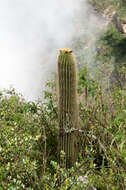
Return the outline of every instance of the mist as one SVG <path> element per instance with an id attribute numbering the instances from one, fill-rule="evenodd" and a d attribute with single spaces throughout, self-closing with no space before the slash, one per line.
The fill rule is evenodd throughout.
<path id="1" fill-rule="evenodd" d="M 92 7 L 88 4 L 86 0 L 35 0 L 1 0 L 0 3 L 0 72 L 0 88 L 8 88 L 12 86 L 28 100 L 33 101 L 41 97 L 42 97 L 42 93 L 45 87 L 45 82 L 51 78 L 51 73 L 56 71 L 56 64 L 58 52 L 60 48 L 68 47 L 73 49 L 78 40 L 82 37 L 85 40 L 82 40 L 81 48 L 76 52 L 77 58 L 79 61 L 79 55 L 82 54 L 84 58 L 83 62 L 87 60 L 90 64 L 93 60 L 92 52 L 96 53 L 96 43 L 97 39 L 101 36 L 104 26 L 105 21 L 94 12 Z M 80 62 L 82 61 L 80 58 Z"/>

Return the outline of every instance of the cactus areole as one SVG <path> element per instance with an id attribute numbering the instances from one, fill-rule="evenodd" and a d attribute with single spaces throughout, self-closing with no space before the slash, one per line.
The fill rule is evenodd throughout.
<path id="1" fill-rule="evenodd" d="M 66 162 L 65 166 L 67 167 L 71 167 L 75 161 L 76 157 L 75 138 L 75 131 L 77 131 L 78 125 L 78 113 L 77 94 L 77 67 L 76 62 L 74 56 L 72 52 L 69 48 L 65 48 L 60 50 L 58 58 L 58 94 L 59 122 L 59 149 L 64 151 L 66 155 Z"/>

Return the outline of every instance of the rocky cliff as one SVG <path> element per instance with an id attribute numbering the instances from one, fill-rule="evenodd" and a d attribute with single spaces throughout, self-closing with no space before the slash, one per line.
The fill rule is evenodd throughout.
<path id="1" fill-rule="evenodd" d="M 125 53 L 126 47 L 126 0 L 117 0 L 119 1 L 111 0 L 88 0 L 93 6 L 96 11 L 100 14 L 101 14 L 106 18 L 107 22 L 108 28 L 106 32 L 100 41 L 98 45 L 97 52 L 98 53 L 97 60 L 100 64 L 101 75 L 100 79 L 104 75 L 105 81 L 108 75 L 110 86 L 111 86 L 116 84 L 117 86 L 122 88 L 125 86 L 126 80 L 126 51 Z"/>

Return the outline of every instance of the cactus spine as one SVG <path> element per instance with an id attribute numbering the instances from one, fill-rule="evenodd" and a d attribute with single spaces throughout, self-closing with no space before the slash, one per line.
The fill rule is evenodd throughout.
<path id="1" fill-rule="evenodd" d="M 77 94 L 77 74 L 76 63 L 73 54 L 71 50 L 67 48 L 65 48 L 61 50 L 60 51 L 58 59 L 58 84 L 59 96 L 58 94 L 59 100 L 59 151 L 63 150 L 64 151 L 66 156 L 64 162 L 60 163 L 62 164 L 67 168 L 71 167 L 74 163 L 76 160 L 77 155 L 76 144 L 76 134 L 75 136 L 78 126 L 78 113 Z"/>

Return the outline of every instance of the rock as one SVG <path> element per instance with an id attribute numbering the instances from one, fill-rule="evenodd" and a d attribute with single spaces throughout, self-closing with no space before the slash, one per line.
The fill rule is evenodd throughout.
<path id="1" fill-rule="evenodd" d="M 126 34 L 126 24 L 122 24 L 123 33 Z"/>
<path id="2" fill-rule="evenodd" d="M 108 8 L 104 10 L 104 12 L 103 16 L 107 19 L 108 23 L 113 22 L 118 30 L 120 32 L 126 36 L 126 18 L 120 18 L 117 14 L 115 10 L 112 10 L 112 6 L 108 7 Z"/>
<path id="3" fill-rule="evenodd" d="M 120 32 L 125 35 L 126 35 L 126 18 L 119 18 L 117 14 L 115 13 L 113 16 L 111 21 L 114 23 L 118 30 Z"/>

